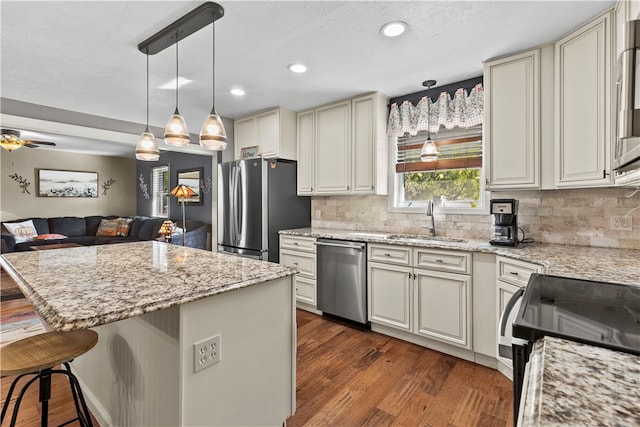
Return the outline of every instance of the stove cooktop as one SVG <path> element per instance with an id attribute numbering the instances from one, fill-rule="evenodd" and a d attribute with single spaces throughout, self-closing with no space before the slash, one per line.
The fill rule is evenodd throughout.
<path id="1" fill-rule="evenodd" d="M 553 336 L 633 354 L 640 355 L 640 286 L 617 284 L 576 279 L 538 274 L 532 274 L 525 290 L 520 308 L 513 324 L 513 336 L 533 342 L 545 336 Z"/>

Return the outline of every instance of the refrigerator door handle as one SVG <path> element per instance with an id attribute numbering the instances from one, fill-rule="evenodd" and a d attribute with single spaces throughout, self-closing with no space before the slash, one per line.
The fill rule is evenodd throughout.
<path id="1" fill-rule="evenodd" d="M 244 176 L 242 172 L 242 168 L 240 165 L 237 169 L 237 185 L 238 189 L 237 194 L 237 206 L 236 204 L 237 211 L 235 217 L 237 222 L 236 227 L 236 231 L 238 240 L 240 240 L 244 232 L 243 230 L 244 218 L 244 186 L 246 185 Z"/>

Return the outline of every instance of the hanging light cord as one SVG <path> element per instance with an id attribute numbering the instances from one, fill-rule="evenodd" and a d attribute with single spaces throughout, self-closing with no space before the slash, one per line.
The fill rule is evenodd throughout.
<path id="1" fill-rule="evenodd" d="M 146 57 L 146 127 L 145 132 L 149 132 L 149 55 L 147 50 Z"/>
<path id="2" fill-rule="evenodd" d="M 178 96 L 179 76 L 179 58 L 178 54 L 179 30 L 178 28 L 176 31 L 176 112 L 178 109 Z"/>
<path id="3" fill-rule="evenodd" d="M 215 111 L 215 22 L 212 22 L 212 113 L 216 112 Z"/>

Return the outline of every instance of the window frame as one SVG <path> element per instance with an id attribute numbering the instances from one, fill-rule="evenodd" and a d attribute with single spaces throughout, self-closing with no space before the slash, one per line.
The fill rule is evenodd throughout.
<path id="1" fill-rule="evenodd" d="M 170 164 L 165 164 L 151 167 L 150 170 L 151 196 L 152 205 L 151 206 L 151 216 L 157 218 L 170 218 L 170 205 L 169 201 L 170 185 Z M 165 202 L 166 210 L 166 216 L 164 213 L 156 214 L 156 207 L 158 206 L 159 200 L 157 200 L 158 191 L 156 191 L 156 181 L 154 178 L 155 172 L 160 169 L 166 169 L 166 172 L 160 172 L 162 173 L 166 173 L 167 181 L 167 190 L 163 197 L 167 198 Z"/>
<path id="2" fill-rule="evenodd" d="M 402 202 L 398 201 L 398 197 L 402 192 L 403 181 L 400 177 L 401 173 L 396 173 L 395 168 L 396 155 L 397 137 L 391 135 L 388 139 L 388 211 L 398 213 L 425 213 L 427 206 L 427 202 L 412 202 L 410 207 L 408 204 L 400 205 Z M 480 170 L 480 197 L 478 206 L 474 208 L 448 207 L 438 206 L 434 206 L 434 213 L 439 214 L 489 215 L 489 203 L 490 193 L 486 188 L 486 180 L 484 162 Z"/>

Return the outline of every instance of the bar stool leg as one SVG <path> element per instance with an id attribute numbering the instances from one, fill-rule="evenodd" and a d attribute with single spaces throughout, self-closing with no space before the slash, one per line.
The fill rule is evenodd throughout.
<path id="1" fill-rule="evenodd" d="M 10 427 L 14 427 L 16 423 L 17 419 L 18 410 L 22 399 L 28 388 L 40 377 L 40 373 L 39 373 L 28 381 L 26 385 L 22 388 L 14 405 Z"/>
<path id="2" fill-rule="evenodd" d="M 78 381 L 76 376 L 71 372 L 70 366 L 68 362 L 64 362 L 64 366 L 66 367 L 66 371 L 60 371 L 58 372 L 63 373 L 68 377 L 78 416 L 81 426 L 93 427 L 91 416 Z M 80 405 L 83 407 L 81 411 Z"/>
<path id="3" fill-rule="evenodd" d="M 2 410 L 0 417 L 0 424 L 4 421 L 8 408 L 10 401 L 16 386 L 19 380 L 23 377 L 29 375 L 35 375 L 32 373 L 28 373 L 26 374 L 22 374 L 16 377 L 12 383 L 9 390 L 5 401 Z"/>
<path id="4" fill-rule="evenodd" d="M 51 396 L 51 369 L 45 369 L 40 373 L 39 392 L 39 401 L 41 404 L 41 427 L 48 427 L 48 402 Z"/>

